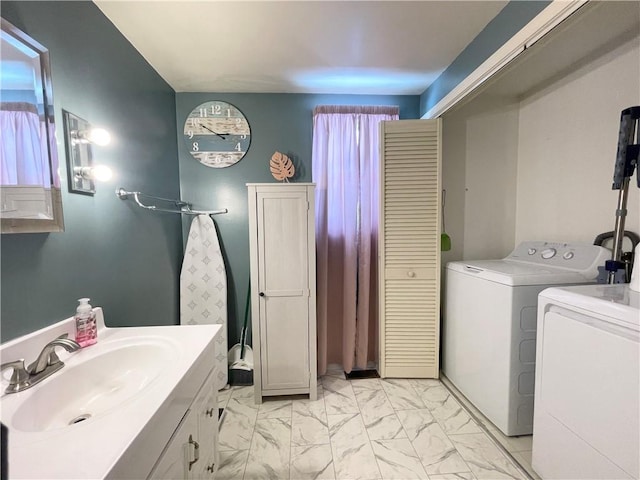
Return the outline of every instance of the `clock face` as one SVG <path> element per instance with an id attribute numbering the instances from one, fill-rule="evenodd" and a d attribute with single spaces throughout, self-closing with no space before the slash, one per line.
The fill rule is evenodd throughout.
<path id="1" fill-rule="evenodd" d="M 249 123 L 241 111 L 233 105 L 223 101 L 210 101 L 195 107 L 188 116 L 184 124 L 184 138 L 188 149 L 193 157 L 205 166 L 216 168 L 222 168 L 230 166 L 240 161 L 249 149 L 251 136 Z"/>

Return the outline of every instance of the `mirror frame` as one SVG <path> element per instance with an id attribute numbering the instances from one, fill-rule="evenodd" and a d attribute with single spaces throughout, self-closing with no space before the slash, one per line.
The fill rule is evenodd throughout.
<path id="1" fill-rule="evenodd" d="M 55 187 L 56 183 L 60 185 L 60 176 L 59 171 L 53 169 L 52 155 L 58 155 L 57 151 L 53 152 L 50 150 L 56 146 L 55 135 L 55 116 L 53 100 L 51 69 L 48 49 L 43 46 L 9 22 L 3 18 L 0 18 L 2 31 L 7 33 L 15 39 L 35 52 L 39 55 L 42 79 L 44 118 L 45 120 L 51 179 L 51 204 L 53 219 L 9 218 L 0 218 L 0 233 L 31 233 L 64 232 L 64 223 L 61 187 Z"/>
<path id="2" fill-rule="evenodd" d="M 76 135 L 82 131 L 89 131 L 91 127 L 90 123 L 78 116 L 63 109 L 63 125 L 64 129 L 67 170 L 68 189 L 70 193 L 76 193 L 88 195 L 94 195 L 96 191 L 95 181 L 76 175 L 76 168 L 93 167 L 93 159 L 92 146 L 90 142 L 86 142 L 78 141 Z"/>

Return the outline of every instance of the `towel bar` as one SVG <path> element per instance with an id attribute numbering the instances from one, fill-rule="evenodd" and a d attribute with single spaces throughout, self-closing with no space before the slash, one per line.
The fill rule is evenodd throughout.
<path id="1" fill-rule="evenodd" d="M 132 196 L 137 205 L 145 209 L 161 212 L 185 214 L 190 215 L 213 215 L 227 213 L 228 209 L 208 210 L 193 210 L 190 203 L 180 200 L 171 199 L 145 194 L 141 192 L 136 192 L 128 191 L 123 188 L 116 189 L 116 196 L 122 200 L 125 200 Z M 147 205 L 141 202 L 140 196 L 165 202 L 173 203 L 178 210 L 159 207 L 155 205 Z"/>

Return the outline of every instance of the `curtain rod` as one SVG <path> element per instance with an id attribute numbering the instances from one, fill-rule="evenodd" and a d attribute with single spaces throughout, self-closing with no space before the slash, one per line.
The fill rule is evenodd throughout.
<path id="1" fill-rule="evenodd" d="M 116 190 L 116 196 L 122 200 L 125 200 L 132 196 L 137 205 L 145 209 L 161 212 L 174 213 L 192 215 L 212 215 L 228 213 L 228 209 L 210 210 L 193 210 L 191 203 L 180 200 L 171 199 L 150 195 L 140 192 L 126 191 L 123 187 Z M 159 207 L 155 205 L 147 205 L 142 203 L 139 198 L 141 196 L 165 202 L 173 203 L 180 210 Z"/>
<path id="2" fill-rule="evenodd" d="M 338 105 L 319 105 L 314 108 L 313 115 L 322 114 L 332 114 L 336 113 L 341 114 L 376 114 L 380 115 L 384 114 L 389 115 L 399 115 L 399 106 L 360 106 Z"/>

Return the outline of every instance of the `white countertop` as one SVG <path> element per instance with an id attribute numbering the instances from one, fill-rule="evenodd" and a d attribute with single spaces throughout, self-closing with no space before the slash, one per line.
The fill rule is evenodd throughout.
<path id="1" fill-rule="evenodd" d="M 100 328 L 97 344 L 71 354 L 57 349 L 66 366 L 39 384 L 19 393 L 2 395 L 0 402 L 0 417 L 9 430 L 9 469 L 11 478 L 50 479 L 58 478 L 71 479 L 124 478 L 145 478 L 150 471 L 214 364 L 213 353 L 214 338 L 220 329 L 219 325 L 172 326 L 105 328 L 101 308 L 96 308 Z M 56 375 L 73 373 L 73 368 L 115 346 L 136 340 L 156 341 L 170 347 L 171 357 L 161 373 L 148 383 L 139 393 L 111 409 L 77 424 L 51 428 L 43 431 L 26 431 L 22 423 L 17 425 L 13 417 L 21 405 L 38 395 Z M 61 333 L 73 331 L 73 319 L 68 319 L 55 325 L 3 345 L 0 349 L 2 363 L 24 357 L 26 365 L 31 363 L 42 347 Z M 4 392 L 10 372 L 3 372 L 2 388 Z M 55 398 L 50 398 L 52 410 L 57 408 Z M 37 412 L 44 416 L 48 412 Z"/>

